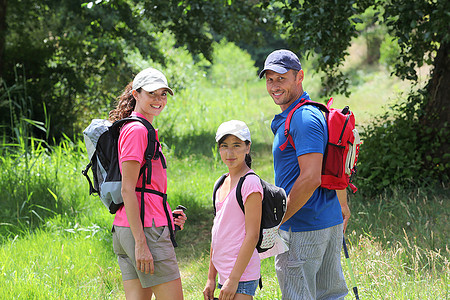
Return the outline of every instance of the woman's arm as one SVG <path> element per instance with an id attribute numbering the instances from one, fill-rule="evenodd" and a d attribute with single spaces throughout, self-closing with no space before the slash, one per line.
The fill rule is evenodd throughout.
<path id="1" fill-rule="evenodd" d="M 148 274 L 149 272 L 153 275 L 154 271 L 153 258 L 147 244 L 140 215 L 139 206 L 136 196 L 135 190 L 140 170 L 140 163 L 137 161 L 124 161 L 122 164 L 122 195 L 127 217 L 135 242 L 135 247 L 136 265 L 137 269 Z"/>
<path id="2" fill-rule="evenodd" d="M 205 300 L 210 300 L 214 299 L 214 292 L 216 284 L 217 271 L 215 267 L 212 262 L 212 256 L 213 250 L 211 246 L 210 253 L 210 260 L 208 273 L 208 277 L 206 285 L 203 291 L 204 299 Z"/>
<path id="3" fill-rule="evenodd" d="M 258 192 L 251 194 L 248 196 L 244 206 L 245 210 L 245 226 L 246 234 L 234 266 L 220 293 L 219 299 L 233 299 L 237 289 L 239 281 L 249 262 L 252 256 L 259 238 L 262 209 L 262 195 Z"/>

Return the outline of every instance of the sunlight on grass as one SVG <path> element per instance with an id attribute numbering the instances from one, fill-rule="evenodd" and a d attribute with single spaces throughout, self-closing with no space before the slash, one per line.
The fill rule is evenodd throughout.
<path id="1" fill-rule="evenodd" d="M 62 228 L 50 230 L 40 230 L 23 238 L 19 237 L 7 244 L 3 244 L 0 250 L 0 261 L 2 277 L 0 284 L 3 299 L 62 299 L 104 299 L 104 295 L 112 294 L 121 288 L 121 282 L 120 271 L 115 263 L 116 259 L 109 247 L 105 247 L 105 242 L 93 237 L 93 228 L 83 228 L 87 230 L 76 230 L 72 233 Z M 103 233 L 104 238 L 110 238 Z"/>

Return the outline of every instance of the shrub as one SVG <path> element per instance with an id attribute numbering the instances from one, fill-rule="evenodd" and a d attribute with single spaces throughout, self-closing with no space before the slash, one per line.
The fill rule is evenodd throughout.
<path id="1" fill-rule="evenodd" d="M 438 183 L 448 182 L 449 178 L 448 170 L 450 166 L 444 163 L 434 151 L 443 138 L 443 129 L 436 134 L 434 128 L 426 128 L 421 124 L 420 117 L 423 113 L 424 101 L 425 96 L 423 90 L 415 93 L 411 93 L 406 101 L 392 106 L 391 110 L 380 116 L 371 124 L 364 127 L 362 134 L 363 143 L 361 147 L 359 159 L 358 184 L 365 193 L 372 195 L 393 186 L 401 186 L 405 188 L 423 185 L 432 185 Z"/>

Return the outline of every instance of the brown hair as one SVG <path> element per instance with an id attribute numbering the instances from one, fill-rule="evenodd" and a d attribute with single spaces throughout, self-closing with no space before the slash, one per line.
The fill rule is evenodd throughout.
<path id="1" fill-rule="evenodd" d="M 130 82 L 125 88 L 120 96 L 118 97 L 117 102 L 116 108 L 110 111 L 109 114 L 109 121 L 113 122 L 124 118 L 130 116 L 132 112 L 135 108 L 136 103 L 136 99 L 134 97 L 131 92 L 132 90 L 132 82 Z M 142 90 L 140 88 L 136 90 L 138 93 Z"/>

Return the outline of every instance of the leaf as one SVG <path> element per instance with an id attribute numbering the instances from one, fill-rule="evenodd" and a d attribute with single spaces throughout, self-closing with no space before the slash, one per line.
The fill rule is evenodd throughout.
<path id="1" fill-rule="evenodd" d="M 50 190 L 50 188 L 47 188 L 47 189 L 51 195 L 52 195 L 56 202 L 58 202 L 58 197 L 55 193 Z"/>

